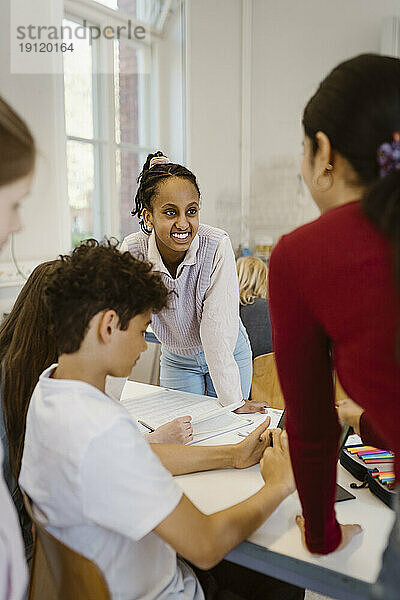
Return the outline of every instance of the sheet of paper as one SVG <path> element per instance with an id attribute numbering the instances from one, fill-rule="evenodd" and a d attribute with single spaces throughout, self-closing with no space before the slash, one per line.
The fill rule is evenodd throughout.
<path id="1" fill-rule="evenodd" d="M 362 441 L 360 437 L 356 434 L 353 434 L 347 438 L 345 446 L 354 445 L 358 444 L 362 445 Z"/>
<path id="2" fill-rule="evenodd" d="M 154 392 L 145 396 L 131 397 L 126 397 L 122 396 L 121 402 L 135 419 L 139 419 L 154 429 L 178 417 L 188 415 L 192 417 L 192 425 L 213 417 L 231 413 L 229 407 L 221 407 L 217 400 L 209 397 L 172 390 L 165 388 L 156 388 Z"/>
<path id="3" fill-rule="evenodd" d="M 276 428 L 282 415 L 283 410 L 278 409 L 268 408 L 266 414 L 256 413 L 248 416 L 252 416 L 253 423 L 247 427 L 241 430 L 240 435 L 244 436 L 249 434 L 255 429 L 263 422 L 264 422 L 267 416 L 270 416 L 271 420 L 269 427 L 269 429 Z"/>
<path id="4" fill-rule="evenodd" d="M 224 433 L 251 426 L 253 422 L 253 415 L 237 415 L 231 412 L 226 412 L 223 414 L 203 421 L 194 425 L 193 430 L 194 435 L 191 444 L 197 443 Z"/>

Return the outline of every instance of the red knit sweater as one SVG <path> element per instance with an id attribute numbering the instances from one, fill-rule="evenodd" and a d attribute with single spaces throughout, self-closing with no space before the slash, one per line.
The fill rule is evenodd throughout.
<path id="1" fill-rule="evenodd" d="M 386 446 L 397 452 L 396 465 L 397 480 L 400 474 L 400 369 L 396 359 L 396 336 L 399 325 L 400 304 L 394 277 L 392 246 L 363 215 L 358 201 L 328 211 L 316 220 L 281 238 L 271 256 L 269 277 L 271 317 L 277 365 L 287 409 L 287 424 L 293 468 L 306 522 L 306 538 L 309 549 L 317 553 L 329 553 L 339 545 L 341 536 L 334 509 L 337 451 L 340 430 L 333 401 L 332 368 L 336 368 L 343 387 L 350 397 L 364 408 L 378 435 L 386 441 Z M 333 349 L 333 362 L 330 357 L 331 345 Z"/>

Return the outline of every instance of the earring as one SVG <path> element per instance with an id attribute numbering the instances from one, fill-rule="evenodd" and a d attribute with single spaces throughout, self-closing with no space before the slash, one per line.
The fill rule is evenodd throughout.
<path id="1" fill-rule="evenodd" d="M 333 183 L 333 175 L 332 177 L 333 165 L 329 162 L 325 169 L 324 173 L 320 173 L 316 178 L 314 178 L 312 182 L 314 187 L 319 191 L 323 192 L 327 191 L 332 187 Z M 323 176 L 326 181 L 322 184 L 320 180 Z"/>

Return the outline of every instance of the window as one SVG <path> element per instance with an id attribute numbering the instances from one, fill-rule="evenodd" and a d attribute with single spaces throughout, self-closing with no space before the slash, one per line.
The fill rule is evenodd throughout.
<path id="1" fill-rule="evenodd" d="M 122 36 L 118 39 L 111 40 L 100 36 L 90 40 L 90 26 L 107 26 L 110 11 L 98 5 L 107 5 L 108 9 L 123 9 L 132 13 L 135 18 L 145 4 L 139 0 L 105 0 L 100 3 L 93 0 L 83 0 L 81 12 L 68 13 L 62 25 L 73 30 L 73 44 L 76 51 L 64 53 L 65 121 L 66 119 L 68 191 L 72 228 L 70 245 L 75 246 L 88 236 L 100 239 L 105 236 L 115 236 L 119 239 L 138 228 L 137 220 L 130 215 L 136 190 L 136 179 L 147 155 L 154 147 L 154 133 L 149 113 L 153 105 L 154 87 L 151 75 L 152 49 L 148 41 L 142 43 Z M 121 16 L 118 22 L 124 24 L 125 16 Z M 75 32 L 80 25 L 79 37 Z"/>
<path id="2" fill-rule="evenodd" d="M 132 231 L 132 218 L 127 217 L 130 213 L 137 187 L 136 180 L 148 153 L 145 149 L 151 150 L 151 135 L 150 112 L 151 83 L 149 75 L 143 74 L 139 64 L 145 57 L 142 50 L 135 49 L 116 40 L 114 50 L 115 67 L 114 72 L 115 126 L 117 152 L 116 159 L 117 186 L 119 199 L 120 229 L 122 238 Z"/>
<path id="3" fill-rule="evenodd" d="M 161 32 L 168 12 L 172 4 L 172 0 L 94 0 L 97 2 L 112 9 L 124 11 L 126 13 L 131 15 L 137 19 L 154 27 Z"/>

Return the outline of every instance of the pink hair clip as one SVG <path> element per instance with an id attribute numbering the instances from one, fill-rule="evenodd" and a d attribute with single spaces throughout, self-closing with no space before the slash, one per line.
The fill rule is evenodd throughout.
<path id="1" fill-rule="evenodd" d="M 171 162 L 168 157 L 162 156 L 154 156 L 150 161 L 149 165 L 149 169 L 156 165 L 170 164 Z"/>

